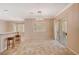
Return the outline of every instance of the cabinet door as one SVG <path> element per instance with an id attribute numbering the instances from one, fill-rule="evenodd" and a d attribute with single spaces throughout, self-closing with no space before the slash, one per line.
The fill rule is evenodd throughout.
<path id="1" fill-rule="evenodd" d="M 7 46 L 7 42 L 5 36 L 2 36 L 1 39 L 0 44 L 1 42 L 0 47 L 0 52 L 4 52 L 2 51 L 6 50 Z"/>

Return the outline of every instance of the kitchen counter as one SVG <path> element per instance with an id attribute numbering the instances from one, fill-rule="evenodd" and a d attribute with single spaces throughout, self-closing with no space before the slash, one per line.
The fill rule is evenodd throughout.
<path id="1" fill-rule="evenodd" d="M 7 32 L 3 33 L 0 33 L 0 52 L 2 52 L 7 49 L 7 42 L 6 38 L 8 37 L 15 36 L 16 32 Z"/>
<path id="2" fill-rule="evenodd" d="M 3 32 L 5 33 L 0 33 L 0 35 L 3 35 L 15 33 L 17 32 Z"/>

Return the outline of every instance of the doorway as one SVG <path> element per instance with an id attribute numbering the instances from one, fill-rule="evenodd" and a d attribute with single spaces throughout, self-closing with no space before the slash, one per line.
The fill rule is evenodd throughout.
<path id="1" fill-rule="evenodd" d="M 60 19 L 62 20 L 57 20 L 56 27 L 56 40 L 64 46 L 66 47 L 67 45 L 67 20 L 65 19 Z"/>

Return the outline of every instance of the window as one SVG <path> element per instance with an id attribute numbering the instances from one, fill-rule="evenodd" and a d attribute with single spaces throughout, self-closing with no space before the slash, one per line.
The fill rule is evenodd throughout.
<path id="1" fill-rule="evenodd" d="M 24 24 L 15 24 L 17 23 L 13 24 L 13 32 L 24 32 Z"/>
<path id="2" fill-rule="evenodd" d="M 35 22 L 33 25 L 33 31 L 36 32 L 42 32 L 46 31 L 46 26 L 44 22 Z"/>

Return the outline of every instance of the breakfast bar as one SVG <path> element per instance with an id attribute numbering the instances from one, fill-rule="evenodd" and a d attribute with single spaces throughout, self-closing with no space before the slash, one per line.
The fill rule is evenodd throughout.
<path id="1" fill-rule="evenodd" d="M 14 37 L 16 33 L 17 32 L 9 32 L 5 33 L 0 33 L 0 53 L 6 50 L 7 48 L 7 38 L 12 37 Z"/>

